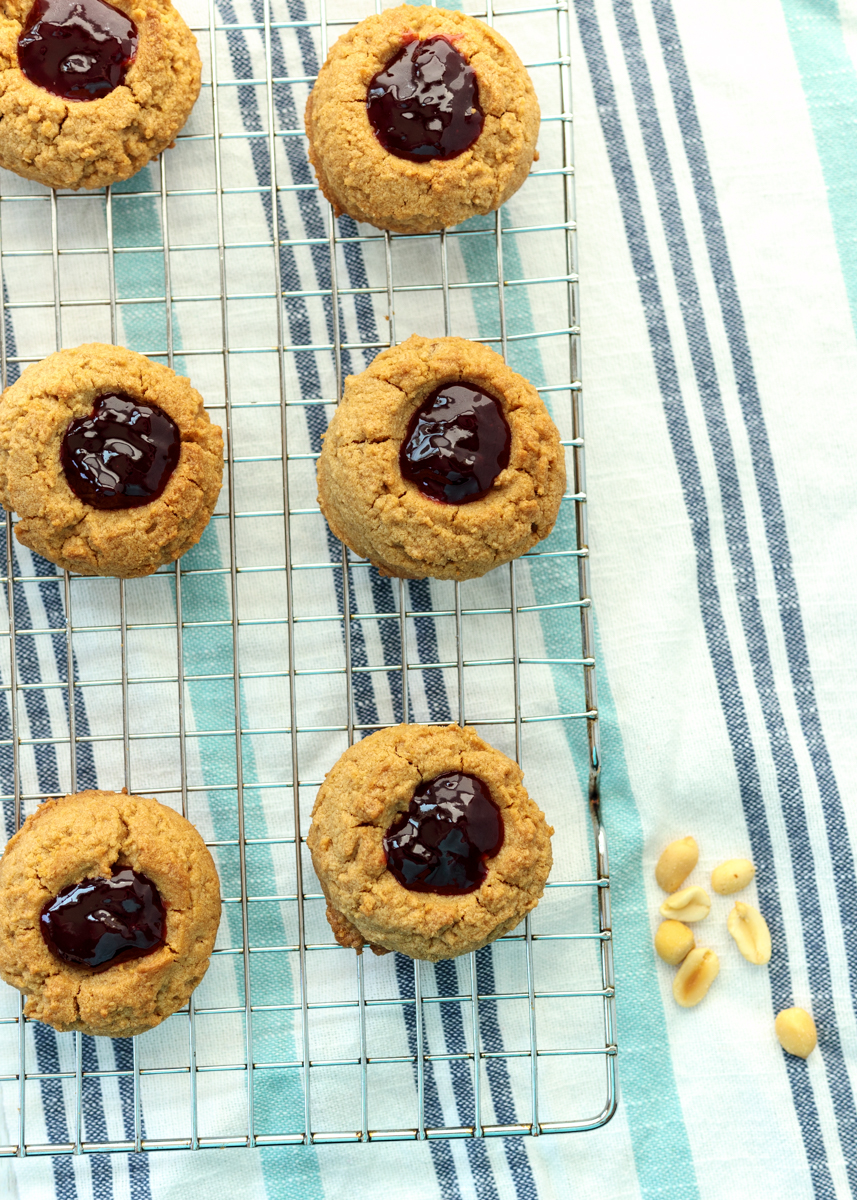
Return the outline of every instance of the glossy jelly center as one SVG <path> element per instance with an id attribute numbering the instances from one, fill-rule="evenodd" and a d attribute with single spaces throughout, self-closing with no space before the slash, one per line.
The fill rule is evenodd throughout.
<path id="1" fill-rule="evenodd" d="M 495 398 L 469 384 L 445 385 L 434 391 L 420 407 L 412 418 L 400 451 L 400 467 L 403 477 L 416 485 L 423 494 L 432 499 L 447 504 L 469 503 L 485 496 L 499 473 L 509 465 L 511 433 L 500 404 Z"/>
<path id="2" fill-rule="evenodd" d="M 124 82 L 126 72 L 137 52 L 138 39 L 136 26 L 126 15 L 102 0 L 36 0 L 18 40 L 18 59 L 22 72 L 33 83 L 66 100 L 87 101 L 107 95 Z"/>
<path id="3" fill-rule="evenodd" d="M 478 84 L 474 70 L 451 42 L 441 35 L 421 41 L 412 40 L 371 80 L 367 97 L 367 109 L 369 120 L 380 143 L 392 154 L 413 161 L 454 158 L 470 147 L 481 134 L 484 119 L 478 100 Z"/>
<path id="4" fill-rule="evenodd" d="M 51 952 L 65 962 L 96 968 L 145 956 L 164 944 L 166 925 L 165 909 L 157 890 L 148 878 L 128 868 L 121 868 L 110 877 L 90 878 L 64 888 L 42 910 L 40 921 L 42 935 Z"/>
<path id="5" fill-rule="evenodd" d="M 117 509 L 143 506 L 160 496 L 179 460 L 181 445 L 179 429 L 173 420 L 156 405 L 143 403 L 122 394 L 108 394 L 97 399 L 91 416 L 71 420 L 61 443 L 61 463 L 69 486 L 80 499 L 97 509 Z"/>
<path id="6" fill-rule="evenodd" d="M 383 841 L 388 869 L 405 888 L 415 891 L 454 895 L 466 894 L 479 887 L 487 874 L 486 860 L 497 854 L 503 844 L 504 830 L 502 816 L 485 783 L 475 776 L 458 772 L 448 772 L 416 789 L 409 807 L 388 829 Z"/>

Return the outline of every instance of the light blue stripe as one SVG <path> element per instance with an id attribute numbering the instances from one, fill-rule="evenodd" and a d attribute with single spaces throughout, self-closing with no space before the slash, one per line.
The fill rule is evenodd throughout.
<path id="1" fill-rule="evenodd" d="M 603 765 L 604 819 L 612 865 L 611 890 L 616 927 L 614 937 L 617 977 L 618 1038 L 621 1087 L 641 1193 L 679 1200 L 693 1200 L 698 1194 L 694 1167 L 669 1053 L 667 1030 L 653 953 L 642 871 L 643 831 L 627 768 L 618 720 L 599 644 L 598 679 Z M 560 595 L 577 595 L 576 565 L 572 559 L 531 561 L 531 578 L 538 603 L 551 603 Z M 459 244 L 471 283 L 496 278 L 494 238 L 461 238 Z M 509 363 L 539 387 L 547 383 L 537 343 L 530 339 L 509 344 Z M 509 335 L 534 331 L 535 327 L 526 289 L 511 288 L 506 291 L 506 318 Z M 579 709 L 583 688 L 578 673 L 571 667 L 552 667 L 553 678 L 561 712 Z M 554 613 L 541 613 L 547 656 L 566 657 L 569 651 L 569 619 Z M 564 722 L 564 730 L 584 795 L 588 789 L 588 752 L 584 722 Z M 472 295 L 481 337 L 499 335 L 499 316 L 495 298 L 488 289 L 476 289 Z M 575 546 L 574 516 L 571 507 L 563 504 L 555 531 L 541 549 Z M 515 235 L 503 234 L 504 274 L 515 279 L 525 277 Z M 580 821 L 588 822 L 588 814 L 581 810 Z M 467 227 L 480 228 L 478 218 Z"/>
<path id="2" fill-rule="evenodd" d="M 782 6 L 802 84 L 827 191 L 828 202 L 854 326 L 857 332 L 857 72 L 846 47 L 837 0 L 782 0 Z"/>
<path id="3" fill-rule="evenodd" d="M 216 840 L 237 837 L 237 791 L 216 786 L 236 778 L 235 738 L 204 738 L 200 761 Z M 254 1113 L 257 1133 L 303 1129 L 303 1091 L 297 1072 L 259 1072 L 255 1079 Z M 230 627 L 185 628 L 183 641 L 185 675 L 231 673 L 233 669 L 232 636 Z M 302 1147 L 288 1149 L 290 1187 L 281 1189 L 285 1171 L 275 1170 L 276 1156 L 269 1152 L 260 1157 L 269 1195 L 300 1195 L 303 1200 L 321 1200 L 323 1193 L 315 1150 Z M 184 576 L 182 586 L 182 612 L 185 623 L 230 620 L 230 599 L 222 574 Z M 150 196 L 113 202 L 114 232 L 117 246 L 158 245 L 162 239 L 158 209 Z M 187 688 L 196 729 L 223 728 L 235 719 L 232 680 L 189 681 Z M 138 254 L 116 256 L 117 297 L 164 294 L 163 255 L 157 251 L 142 251 Z M 289 1023 L 279 1014 L 257 1014 L 254 1020 L 253 1055 L 255 1061 L 293 1061 L 299 1056 Z M 128 346 L 151 350 L 166 346 L 166 323 L 163 303 L 127 306 L 122 309 L 122 320 Z M 262 954 L 252 960 L 252 996 L 255 1004 L 293 1003 L 292 973 L 267 962 Z M 242 748 L 245 818 L 250 836 L 264 837 L 267 832 L 251 739 L 245 737 Z M 224 566 L 213 521 L 198 544 L 180 560 L 184 568 L 218 569 Z M 275 873 L 270 848 L 259 846 L 248 863 L 249 892 L 269 893 Z M 241 895 L 238 855 L 220 851 L 218 865 L 223 895 Z M 266 912 L 265 936 L 273 946 L 287 941 L 278 905 Z M 242 944 L 241 907 L 231 904 L 224 909 L 231 945 Z M 148 167 L 125 186 L 127 191 L 152 190 Z M 243 962 L 234 959 L 240 1002 L 244 1002 Z M 173 346 L 180 353 L 182 335 L 174 318 Z"/>

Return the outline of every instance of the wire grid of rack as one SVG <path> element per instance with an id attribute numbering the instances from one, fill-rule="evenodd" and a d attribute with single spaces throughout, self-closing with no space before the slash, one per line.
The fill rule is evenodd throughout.
<path id="1" fill-rule="evenodd" d="M 217 858 L 224 890 L 224 918 L 209 973 L 186 1009 L 143 1038 L 112 1043 L 25 1022 L 17 993 L 5 988 L 0 1003 L 0 1089 L 7 1155 L 539 1134 L 596 1128 L 611 1118 L 616 1102 L 613 977 L 607 853 L 599 809 L 600 758 L 591 618 L 579 363 L 568 17 L 566 3 L 467 4 L 466 9 L 542 53 L 525 56 L 543 103 L 542 156 L 513 210 L 430 238 L 402 238 L 333 218 L 306 172 L 299 113 L 313 76 L 306 63 L 373 5 L 248 0 L 245 10 L 211 0 L 192 22 L 206 63 L 202 96 L 177 149 L 123 187 L 92 195 L 53 193 L 5 176 L 0 197 L 0 257 L 4 274 L 3 383 L 50 350 L 86 340 L 123 341 L 190 374 L 226 433 L 227 471 L 222 500 L 201 547 L 147 581 L 94 580 L 62 573 L 16 547 L 7 516 L 2 737 L 7 831 L 45 796 L 95 784 L 157 795 L 196 822 Z M 520 562 L 465 585 L 384 581 L 330 539 L 315 504 L 312 481 L 321 416 L 341 393 L 342 375 L 413 331 L 478 336 L 524 369 L 541 353 L 541 388 L 564 435 L 571 484 L 557 532 Z M 557 828 L 554 871 L 541 905 L 517 931 L 476 955 L 439 965 L 355 955 L 334 945 L 323 919 L 324 904 L 304 846 L 310 805 L 323 773 L 353 738 L 402 719 L 467 721 L 524 764 L 530 789 Z M 551 186 L 556 220 L 544 222 L 544 199 Z M 313 226 L 307 198 L 322 213 L 323 229 Z"/>

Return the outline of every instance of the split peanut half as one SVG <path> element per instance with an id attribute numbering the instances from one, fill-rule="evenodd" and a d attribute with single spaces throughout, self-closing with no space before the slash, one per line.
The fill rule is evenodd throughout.
<path id="1" fill-rule="evenodd" d="M 696 886 L 690 886 L 674 893 L 667 898 L 660 907 L 659 912 L 663 917 L 676 919 L 685 922 L 693 922 L 701 920 L 708 916 L 711 905 L 710 898 L 703 888 Z"/>
<path id="2" fill-rule="evenodd" d="M 753 964 L 762 965 L 769 963 L 772 949 L 770 932 L 763 915 L 751 905 L 737 901 L 727 920 L 727 928 L 745 959 Z"/>
<path id="3" fill-rule="evenodd" d="M 678 971 L 673 983 L 673 994 L 676 1001 L 681 1007 L 689 1008 L 698 1005 L 706 994 L 719 972 L 719 959 L 714 951 L 705 947 L 694 947 L 687 956 Z"/>

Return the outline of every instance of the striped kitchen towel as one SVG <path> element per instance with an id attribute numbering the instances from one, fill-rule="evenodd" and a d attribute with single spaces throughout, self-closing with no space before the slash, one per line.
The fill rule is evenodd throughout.
<path id="1" fill-rule="evenodd" d="M 216 958 L 196 997 L 194 1072 L 186 1013 L 135 1042 L 80 1039 L 27 1027 L 24 1133 L 37 1156 L 0 1160 L 0 1196 L 118 1198 L 401 1196 L 415 1200 L 769 1196 L 779 1200 L 857 1196 L 857 968 L 853 726 L 854 459 L 850 382 L 857 366 L 857 11 L 850 0 L 728 0 L 707 7 L 689 0 L 466 1 L 465 10 L 494 19 L 530 64 L 545 114 L 537 171 L 502 213 L 503 320 L 492 218 L 440 239 L 393 239 L 395 332 L 389 328 L 385 241 L 341 218 L 335 254 L 299 127 L 305 96 L 328 38 L 375 6 L 350 0 L 217 0 L 181 6 L 200 37 L 209 83 L 176 150 L 106 197 L 58 196 L 4 174 L 0 210 L 6 378 L 57 346 L 114 338 L 189 373 L 217 420 L 230 423 L 233 482 L 202 542 L 173 570 L 133 583 L 65 578 L 15 543 L 0 548 L 17 581 L 1 602 L 14 608 L 17 708 L 10 708 L 10 658 L 0 662 L 0 780 L 7 834 L 14 828 L 16 769 L 24 810 L 68 787 L 131 785 L 181 806 L 215 848 L 226 902 Z M 486 339 L 541 388 L 569 442 L 567 321 L 565 56 L 572 61 L 588 500 L 603 764 L 603 812 L 611 858 L 620 1101 L 612 1122 L 589 1132 L 522 1137 L 239 1149 L 251 1111 L 257 1137 L 304 1128 L 307 1098 L 297 1061 L 303 1034 L 295 944 L 293 767 L 304 821 L 320 778 L 345 746 L 342 611 L 351 610 L 354 723 L 455 719 L 459 706 L 452 585 L 392 583 L 356 563 L 343 589 L 340 550 L 316 511 L 312 469 L 341 371 L 359 371 L 393 335 L 454 333 Z M 489 740 L 514 754 L 513 680 L 506 664 L 509 603 L 520 611 L 522 759 L 528 785 L 557 829 L 557 882 L 591 879 L 584 726 L 580 657 L 573 500 L 540 553 L 463 591 L 468 714 Z M 603 1033 L 592 889 L 549 890 L 532 923 L 546 997 L 537 1011 L 542 1121 L 596 1116 L 605 1056 L 552 1057 L 550 1049 L 592 1047 Z M 752 857 L 758 872 L 746 898 L 763 910 L 774 939 L 770 968 L 745 963 L 725 931 L 730 902 L 718 898 L 697 936 L 720 955 L 721 974 L 699 1008 L 680 1010 L 671 998 L 672 971 L 652 955 L 660 894 L 652 870 L 663 844 L 691 832 L 701 847 L 696 883 L 726 857 Z M 477 1110 L 464 995 L 525 996 L 523 943 L 511 941 L 466 962 L 426 968 L 424 1111 L 429 1126 L 467 1126 Z M 312 1060 L 312 1129 L 359 1129 L 362 1111 L 352 958 L 324 948 L 308 955 Z M 414 1124 L 414 968 L 394 956 L 365 964 L 366 1014 L 371 1128 Z M 499 1125 L 531 1120 L 525 1000 L 480 1005 L 482 1119 Z M 21 1126 L 16 992 L 0 995 L 0 1145 L 16 1146 Z M 299 761 L 292 763 L 281 449 L 287 439 Z M 820 1047 L 806 1062 L 785 1056 L 773 1036 L 774 1014 L 795 1003 L 814 1012 Z M 86 1143 L 219 1139 L 222 1149 L 51 1156 L 80 1137 Z M 250 956 L 244 956 L 236 801 L 243 789 Z M 399 604 L 405 608 L 412 666 L 407 712 L 402 706 Z M 308 941 L 329 943 L 318 899 L 307 902 Z M 76 745 L 68 744 L 70 676 Z"/>

